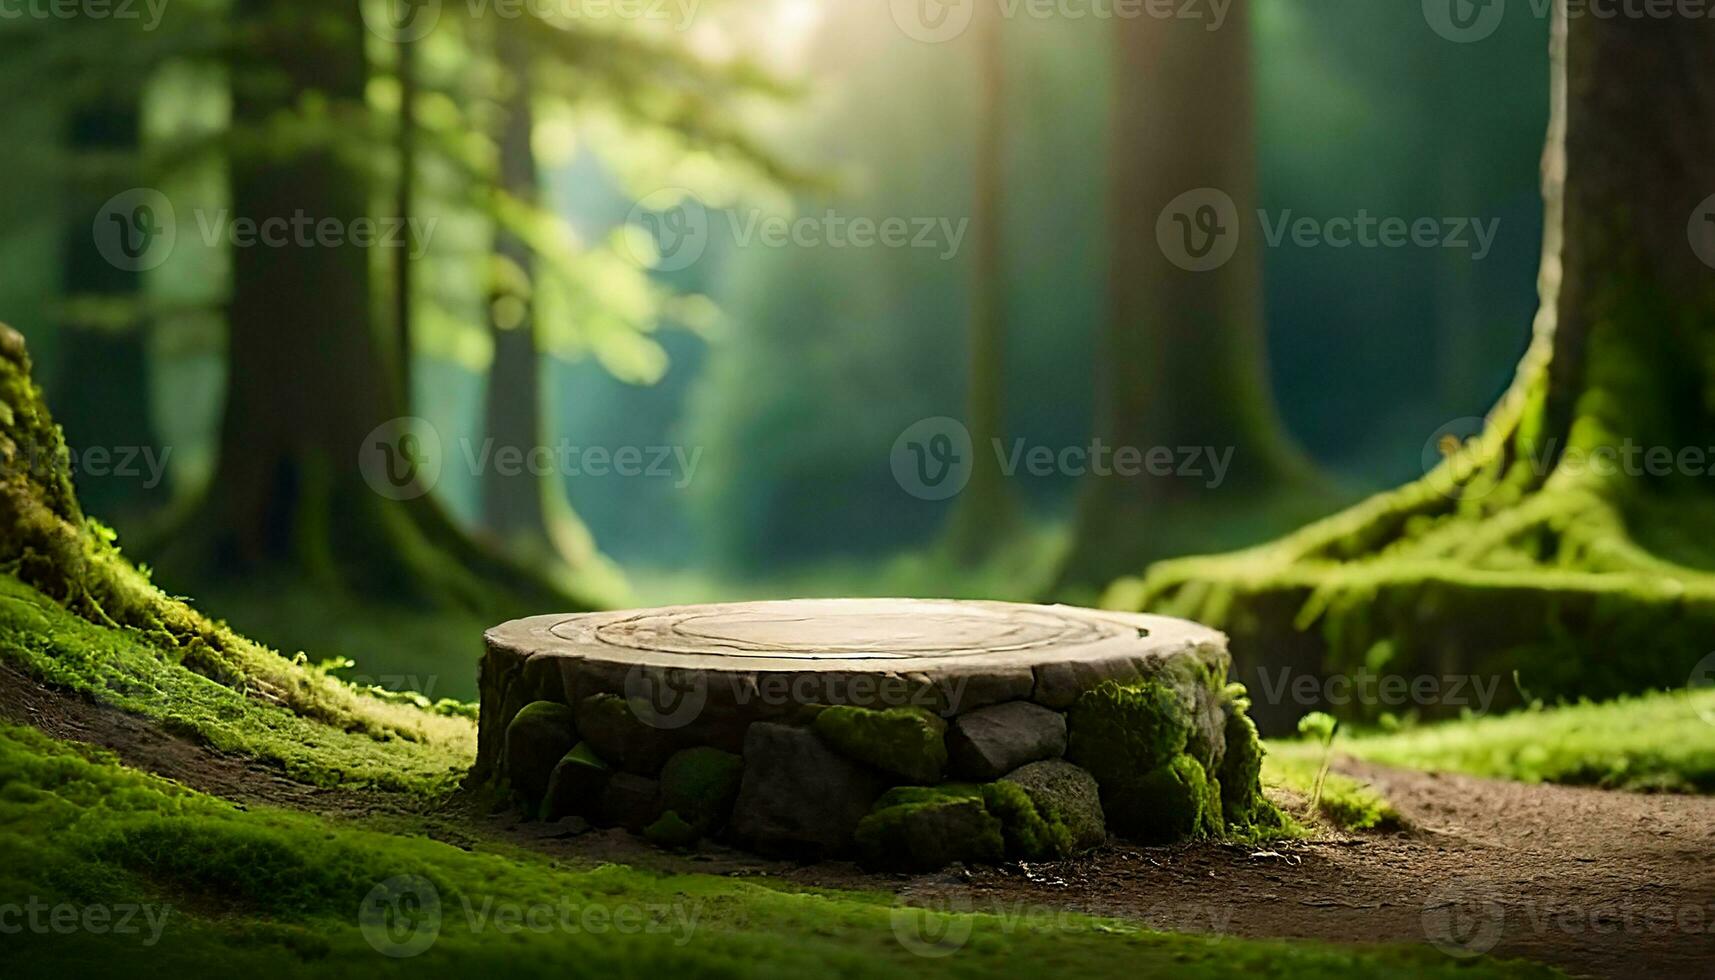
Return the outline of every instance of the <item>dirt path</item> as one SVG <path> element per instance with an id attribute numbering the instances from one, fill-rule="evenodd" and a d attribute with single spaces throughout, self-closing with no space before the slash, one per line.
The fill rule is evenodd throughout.
<path id="1" fill-rule="evenodd" d="M 667 855 L 617 830 L 556 836 L 554 829 L 464 812 L 456 802 L 434 820 L 456 839 L 484 833 L 516 840 L 576 863 L 619 861 L 665 870 L 766 877 L 794 884 L 889 891 L 916 905 L 997 913 L 1007 929 L 1025 912 L 1052 916 L 1068 910 L 1127 919 L 1167 931 L 1310 939 L 1346 943 L 1431 943 L 1452 956 L 1518 956 L 1560 966 L 1577 975 L 1715 977 L 1715 798 L 1638 795 L 1420 773 L 1340 760 L 1336 769 L 1376 783 L 1412 827 L 1403 833 L 1327 837 L 1262 849 L 1202 844 L 1155 850 L 1112 846 L 1075 861 L 949 871 L 925 876 L 876 875 L 843 863 L 802 865 L 766 860 L 714 845 L 690 856 Z M 321 790 L 294 782 L 266 767 L 211 751 L 117 711 L 40 687 L 15 671 L 0 665 L 0 718 L 114 750 L 123 761 L 229 799 L 346 816 L 399 809 L 387 794 Z"/>

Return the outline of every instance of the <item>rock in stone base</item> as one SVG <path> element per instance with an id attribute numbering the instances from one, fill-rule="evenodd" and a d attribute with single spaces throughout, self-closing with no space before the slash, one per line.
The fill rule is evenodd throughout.
<path id="1" fill-rule="evenodd" d="M 1014 701 L 977 710 L 954 719 L 946 738 L 952 775 L 956 778 L 987 782 L 1029 763 L 1061 756 L 1066 749 L 1067 728 L 1065 719 L 1060 713 L 1028 702 Z"/>
<path id="2" fill-rule="evenodd" d="M 662 807 L 692 827 L 698 836 L 710 833 L 725 821 L 738 792 L 743 772 L 742 757 L 711 747 L 695 747 L 675 753 L 664 765 L 661 776 Z"/>
<path id="3" fill-rule="evenodd" d="M 1063 828 L 1065 832 L 1055 834 L 1069 853 L 1079 853 L 1098 846 L 1106 840 L 1106 825 L 1097 782 L 1087 771 L 1061 760 L 1046 760 L 1029 764 L 1007 774 L 1001 782 L 1015 784 L 1024 791 L 1042 818 L 1050 827 Z"/>
<path id="4" fill-rule="evenodd" d="M 554 767 L 542 805 L 540 817 L 545 821 L 554 821 L 568 816 L 591 817 L 597 813 L 604 788 L 611 775 L 611 770 L 604 761 L 597 756 L 587 743 L 580 742 Z"/>
<path id="5" fill-rule="evenodd" d="M 639 835 L 661 815 L 660 786 L 657 780 L 626 773 L 615 773 L 608 781 L 602 794 L 600 813 L 604 825 L 621 827 Z"/>
<path id="6" fill-rule="evenodd" d="M 578 742 L 571 707 L 554 702 L 538 701 L 524 706 L 505 729 L 504 772 L 514 790 L 525 803 L 527 813 L 534 814 L 547 790 L 552 772 L 556 765 Z"/>
<path id="7" fill-rule="evenodd" d="M 939 787 L 901 787 L 884 794 L 874 810 L 856 827 L 855 836 L 864 864 L 872 867 L 924 871 L 935 870 L 956 862 L 996 863 L 1005 856 L 1001 820 L 987 812 L 980 792 Z"/>
<path id="8" fill-rule="evenodd" d="M 810 730 L 762 721 L 751 725 L 746 735 L 743 758 L 744 773 L 728 829 L 737 842 L 754 850 L 827 856 L 849 849 L 854 831 L 884 788 L 881 777 L 844 759 L 829 748 Z"/>
<path id="9" fill-rule="evenodd" d="M 602 758 L 615 767 L 637 775 L 653 776 L 658 773 L 675 746 L 673 732 L 645 723 L 627 700 L 612 694 L 597 694 L 582 700 L 576 709 L 578 730 Z"/>

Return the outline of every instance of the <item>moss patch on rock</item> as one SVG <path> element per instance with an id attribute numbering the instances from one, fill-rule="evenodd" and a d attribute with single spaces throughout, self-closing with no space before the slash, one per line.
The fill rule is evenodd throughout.
<path id="1" fill-rule="evenodd" d="M 705 835 L 697 826 L 681 817 L 676 811 L 669 809 L 643 830 L 643 836 L 653 844 L 670 849 L 681 849 L 690 847 Z"/>
<path id="2" fill-rule="evenodd" d="M 1099 846 L 1106 838 L 1106 824 L 1097 783 L 1090 774 L 1076 766 L 1060 760 L 1047 760 L 1020 767 L 984 790 L 991 811 L 1002 818 L 1008 834 L 1009 853 L 1026 858 L 1064 857 Z"/>
<path id="3" fill-rule="evenodd" d="M 1196 837 L 1219 837 L 1223 831 L 1219 782 L 1210 779 L 1199 761 L 1186 754 L 1179 754 L 1163 765 L 1142 775 L 1101 783 L 1102 804 L 1109 825 L 1123 836 L 1142 844 L 1165 845 Z"/>
<path id="4" fill-rule="evenodd" d="M 921 708 L 901 707 L 882 710 L 845 706 L 832 706 L 816 714 L 813 728 L 828 744 L 847 757 L 915 783 L 930 784 L 939 781 L 947 763 L 945 739 L 946 723 L 933 713 Z"/>
<path id="5" fill-rule="evenodd" d="M 579 744 L 573 714 L 569 706 L 555 702 L 537 701 L 525 706 L 508 724 L 505 741 L 505 773 L 513 790 L 530 813 L 535 813 L 546 795 L 552 774 L 558 763 Z"/>
<path id="6" fill-rule="evenodd" d="M 1109 680 L 1079 696 L 1068 714 L 1069 733 L 1067 759 L 1090 772 L 1104 788 L 1111 783 L 1120 783 L 1163 766 L 1186 749 L 1191 728 L 1190 712 L 1174 688 L 1156 680 L 1125 686 Z"/>
<path id="7" fill-rule="evenodd" d="M 669 814 L 692 830 L 694 839 L 714 832 L 726 819 L 737 796 L 743 775 L 743 762 L 740 756 L 711 747 L 693 747 L 674 754 L 663 767 L 660 778 L 662 801 Z"/>
<path id="8" fill-rule="evenodd" d="M 1242 686 L 1232 685 L 1238 689 L 1229 705 L 1224 728 L 1225 754 L 1219 773 L 1221 814 L 1228 833 L 1242 836 L 1282 828 L 1284 824 L 1281 812 L 1263 796 L 1261 785 L 1261 772 L 1265 752 L 1254 723 L 1245 712 L 1248 702 L 1242 696 Z"/>
<path id="9" fill-rule="evenodd" d="M 539 818 L 544 821 L 553 821 L 568 816 L 592 817 L 611 772 L 610 768 L 586 742 L 580 742 L 567 752 L 555 766 L 550 776 L 546 792 L 539 811 Z"/>
<path id="10" fill-rule="evenodd" d="M 1003 859 L 1006 850 L 1002 821 L 986 809 L 983 789 L 966 784 L 952 784 L 936 787 L 900 787 L 883 794 L 870 814 L 859 823 L 855 835 L 860 855 L 867 866 L 907 870 L 934 870 L 955 862 L 996 863 Z"/>

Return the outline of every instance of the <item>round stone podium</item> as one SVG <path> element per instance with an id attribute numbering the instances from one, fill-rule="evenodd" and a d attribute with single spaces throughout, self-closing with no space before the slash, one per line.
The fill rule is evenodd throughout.
<path id="1" fill-rule="evenodd" d="M 1060 856 L 1094 845 L 1110 830 L 1147 842 L 1218 833 L 1267 809 L 1256 789 L 1254 728 L 1245 717 L 1242 690 L 1225 684 L 1229 662 L 1223 634 L 1182 620 L 1063 607 L 947 600 L 831 599 L 758 602 L 535 617 L 503 624 L 486 633 L 477 776 L 502 781 L 532 816 L 552 820 L 573 816 L 630 829 L 675 847 L 714 835 L 758 850 L 824 857 L 856 852 L 870 863 L 915 866 L 1019 856 Z"/>

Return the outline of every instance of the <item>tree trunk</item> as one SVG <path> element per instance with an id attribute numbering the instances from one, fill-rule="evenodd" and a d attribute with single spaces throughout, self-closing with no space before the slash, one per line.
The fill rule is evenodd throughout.
<path id="1" fill-rule="evenodd" d="M 973 236 L 975 251 L 971 282 L 967 416 L 974 457 L 969 481 L 960 496 L 952 536 L 954 552 L 965 560 L 978 560 L 1003 540 L 1016 521 L 1014 501 L 994 447 L 1004 439 L 1005 410 L 1006 286 L 1004 266 L 1004 196 L 1006 97 L 1004 30 L 999 10 L 979 6 L 977 17 L 978 94 L 980 102 L 974 160 Z"/>
<path id="2" fill-rule="evenodd" d="M 485 437 L 491 449 L 521 451 L 526 455 L 545 445 L 545 393 L 541 381 L 541 354 L 534 290 L 536 262 L 530 246 L 504 225 L 496 230 L 489 319 L 493 353 L 484 408 Z M 531 562 L 563 571 L 586 572 L 601 564 L 588 531 L 576 517 L 567 498 L 561 473 L 502 468 L 491 463 L 481 475 L 483 524 L 513 553 Z M 497 31 L 496 48 L 509 76 L 498 143 L 501 190 L 511 198 L 531 208 L 539 205 L 539 175 L 532 145 L 533 128 L 531 51 L 512 25 L 502 24 Z"/>
<path id="3" fill-rule="evenodd" d="M 418 41 L 405 36 L 396 42 L 397 72 L 400 102 L 398 125 L 398 161 L 399 169 L 394 210 L 396 216 L 406 227 L 415 214 L 415 185 L 417 177 L 417 125 L 416 105 L 419 69 L 417 51 Z M 393 257 L 392 272 L 393 325 L 396 332 L 398 349 L 399 385 L 403 403 L 407 409 L 413 404 L 412 378 L 413 274 L 414 262 L 408 249 L 398 249 Z"/>
<path id="4" fill-rule="evenodd" d="M 1115 85 L 1111 120 L 1109 310 L 1097 379 L 1097 436 L 1107 447 L 1232 450 L 1230 469 L 1214 489 L 1201 479 L 1147 474 L 1098 476 L 1087 481 L 1062 587 L 1097 586 L 1163 555 L 1148 540 L 1162 528 L 1165 507 L 1239 495 L 1254 498 L 1281 486 L 1308 482 L 1308 467 L 1291 446 L 1275 413 L 1267 377 L 1261 301 L 1260 233 L 1256 225 L 1250 5 L 1236 3 L 1222 31 L 1195 30 L 1180 20 L 1143 17 L 1115 21 Z M 1166 217 L 1167 235 L 1184 235 L 1184 253 L 1158 234 L 1158 218 L 1171 206 L 1192 223 L 1181 229 Z M 1202 256 L 1237 242 L 1229 259 L 1203 272 L 1184 268 Z M 1180 196 L 1207 188 L 1186 206 Z"/>
<path id="5" fill-rule="evenodd" d="M 140 113 L 137 103 L 104 101 L 73 111 L 68 141 L 75 169 L 99 171 L 102 180 L 76 181 L 68 194 L 74 207 L 63 241 L 65 316 L 60 325 L 57 376 L 52 398 L 54 413 L 74 454 L 94 449 L 116 454 L 163 451 L 154 423 L 145 326 L 136 309 L 141 302 L 142 273 L 117 267 L 101 255 L 92 232 L 102 200 L 143 180 L 107 180 L 116 159 L 135 160 L 140 150 Z M 82 466 L 77 476 L 79 496 L 90 514 L 108 518 L 164 504 L 169 494 L 166 484 L 148 486 L 146 476 L 118 473 L 95 475 Z"/>
<path id="6" fill-rule="evenodd" d="M 1707 19 L 1569 16 L 1563 0 L 1554 7 L 1551 126 L 1543 163 L 1545 214 L 1539 310 L 1531 346 L 1481 435 L 1418 480 L 1246 553 L 1163 562 L 1121 604 L 1190 616 L 1228 629 L 1241 675 L 1261 663 L 1295 662 L 1301 670 L 1347 670 L 1381 661 L 1394 673 L 1511 677 L 1538 698 L 1600 697 L 1684 685 L 1688 663 L 1715 628 L 1715 556 L 1708 542 L 1715 517 L 1707 434 L 1715 427 L 1715 301 L 1710 285 L 1715 256 L 1715 89 L 1707 81 L 1708 52 L 1715 51 L 1715 23 Z M 1279 715 L 1315 705 L 1277 703 L 1258 713 Z"/>
<path id="7" fill-rule="evenodd" d="M 422 468 L 396 426 L 404 414 L 393 334 L 379 330 L 373 318 L 369 255 L 349 239 L 335 247 L 313 240 L 313 229 L 332 219 L 346 229 L 368 213 L 370 189 L 349 148 L 338 145 L 348 119 L 329 123 L 330 136 L 306 145 L 251 147 L 230 162 L 232 211 L 238 218 L 290 229 L 311 221 L 311 241 L 294 238 L 283 247 L 234 247 L 228 353 L 228 387 L 216 471 L 200 512 L 166 549 L 166 557 L 203 576 L 287 565 L 321 582 L 385 598 L 461 606 L 492 613 L 542 604 L 574 604 L 564 592 L 532 573 L 513 567 L 461 533 L 427 493 L 433 470 Z M 234 130 L 251 135 L 268 133 L 268 123 L 299 108 L 306 93 L 319 93 L 331 114 L 362 112 L 367 72 L 364 29 L 356 5 L 295 0 L 241 0 L 234 16 L 246 40 L 231 66 Z M 389 486 L 364 479 L 363 463 L 378 452 L 406 465 L 401 483 Z M 463 458 L 449 449 L 447 462 Z"/>

